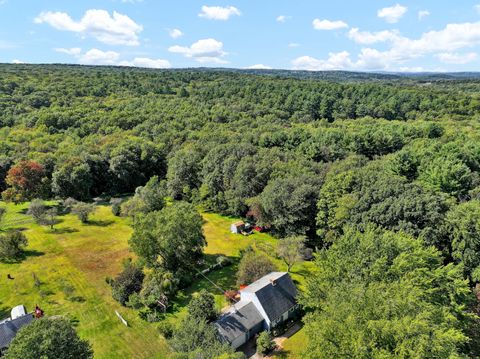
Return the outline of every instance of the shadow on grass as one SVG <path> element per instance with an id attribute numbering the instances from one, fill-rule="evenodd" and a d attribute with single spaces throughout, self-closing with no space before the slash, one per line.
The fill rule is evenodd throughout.
<path id="1" fill-rule="evenodd" d="M 55 228 L 49 232 L 53 233 L 51 234 L 63 234 L 79 232 L 79 230 L 71 227 L 65 227 L 63 228 Z"/>
<path id="2" fill-rule="evenodd" d="M 106 227 L 114 223 L 114 221 L 112 220 L 90 220 L 86 223 L 84 223 L 84 225 L 97 226 Z"/>
<path id="3" fill-rule="evenodd" d="M 2 258 L 0 262 L 8 264 L 16 264 L 20 263 L 30 257 L 39 257 L 44 255 L 45 253 L 40 251 L 34 250 L 24 250 L 18 257 L 14 258 Z"/>
<path id="4" fill-rule="evenodd" d="M 10 310 L 8 308 L 0 307 L 0 320 L 4 319 L 10 316 Z"/>
<path id="5" fill-rule="evenodd" d="M 290 351 L 288 350 L 280 349 L 282 350 L 275 351 L 271 353 L 272 357 L 277 358 L 285 359 L 289 358 Z"/>

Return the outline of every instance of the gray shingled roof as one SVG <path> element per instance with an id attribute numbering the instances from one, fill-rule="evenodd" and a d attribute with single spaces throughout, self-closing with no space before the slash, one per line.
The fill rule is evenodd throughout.
<path id="1" fill-rule="evenodd" d="M 241 335 L 246 333 L 264 320 L 252 302 L 242 302 L 242 301 L 232 306 L 229 311 L 221 316 L 214 324 L 217 328 L 220 335 L 226 340 L 231 343 L 232 342 Z"/>
<path id="2" fill-rule="evenodd" d="M 287 272 L 272 272 L 253 283 L 242 290 L 254 293 L 257 297 L 270 320 L 273 321 L 277 319 L 294 306 L 296 305 L 296 299 L 297 291 L 295 286 Z"/>
<path id="3" fill-rule="evenodd" d="M 33 321 L 33 317 L 30 313 L 26 315 L 12 320 L 8 320 L 0 324 L 0 349 L 8 347 L 10 343 L 16 335 L 19 330 L 24 326 L 28 324 Z"/>

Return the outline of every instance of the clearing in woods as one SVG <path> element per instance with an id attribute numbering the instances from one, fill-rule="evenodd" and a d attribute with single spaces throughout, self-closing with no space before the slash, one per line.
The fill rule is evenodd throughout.
<path id="1" fill-rule="evenodd" d="M 110 287 L 105 280 L 106 276 L 113 277 L 121 270 L 123 258 L 134 256 L 129 251 L 127 242 L 132 230 L 126 219 L 113 216 L 109 206 L 98 206 L 89 224 L 83 224 L 73 215 L 59 216 L 60 221 L 53 231 L 46 227 L 37 225 L 25 214 L 28 204 L 18 205 L 8 204 L 5 222 L 12 227 L 21 228 L 29 239 L 26 257 L 18 263 L 0 263 L 0 318 L 6 317 L 10 308 L 22 303 L 31 311 L 37 303 L 49 315 L 65 315 L 73 321 L 81 337 L 88 339 L 93 347 L 96 358 L 166 358 L 170 351 L 167 342 L 159 333 L 155 325 L 141 320 L 135 311 L 121 306 L 112 299 Z M 208 245 L 205 251 L 207 262 L 214 262 L 217 255 L 224 255 L 233 259 L 234 265 L 210 273 L 208 277 L 220 287 L 227 289 L 235 287 L 235 273 L 241 250 L 249 245 L 258 250 L 271 254 L 276 245 L 276 240 L 267 234 L 257 233 L 247 237 L 229 233 L 229 225 L 234 219 L 210 213 L 203 213 L 205 221 L 204 230 Z M 193 293 L 203 288 L 215 293 L 218 309 L 227 304 L 221 292 L 205 279 L 201 279 L 179 294 L 178 298 L 173 304 L 173 310 L 167 316 L 167 320 L 176 321 L 185 314 L 185 307 Z M 306 273 L 311 267 L 311 263 L 301 263 L 293 268 L 292 276 L 301 287 Z M 115 309 L 130 323 L 128 328 L 123 325 L 115 313 Z M 288 350 L 288 358 L 299 357 L 295 347 Z M 284 343 L 287 348 L 290 340 L 300 339 L 304 335 L 301 331 Z M 272 258 L 281 269 L 286 268 L 279 260 Z M 8 274 L 15 279 L 7 279 Z"/>

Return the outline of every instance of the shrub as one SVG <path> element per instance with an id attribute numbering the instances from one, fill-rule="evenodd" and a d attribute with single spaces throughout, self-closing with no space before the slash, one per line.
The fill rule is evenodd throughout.
<path id="1" fill-rule="evenodd" d="M 23 252 L 24 247 L 28 246 L 28 241 L 25 235 L 19 231 L 14 231 L 0 236 L 0 260 L 15 260 L 20 258 Z"/>
<path id="2" fill-rule="evenodd" d="M 120 303 L 120 304 L 125 305 L 131 295 L 131 294 L 141 292 L 144 275 L 143 270 L 129 260 L 124 265 L 123 271 L 117 276 L 113 282 L 112 287 L 112 297 Z"/>
<path id="3" fill-rule="evenodd" d="M 257 352 L 262 354 L 266 354 L 272 350 L 273 350 L 275 346 L 275 342 L 273 341 L 271 336 L 269 332 L 265 331 L 261 332 L 257 339 Z"/>
<path id="4" fill-rule="evenodd" d="M 210 293 L 203 289 L 197 295 L 193 296 L 188 306 L 188 312 L 191 317 L 197 319 L 203 319 L 209 322 L 215 320 L 217 316 L 217 312 L 215 308 L 215 301 L 214 296 Z"/>
<path id="5" fill-rule="evenodd" d="M 269 258 L 264 255 L 260 254 L 251 251 L 247 251 L 243 256 L 239 264 L 237 275 L 237 284 L 242 285 L 249 284 L 257 280 L 267 274 L 276 270 L 276 268 Z"/>
<path id="6" fill-rule="evenodd" d="M 169 321 L 165 320 L 158 324 L 158 329 L 161 334 L 165 339 L 169 339 L 172 338 L 174 330 L 174 326 Z"/>
<path id="7" fill-rule="evenodd" d="M 5 356 L 6 359 L 26 358 L 65 358 L 88 359 L 93 358 L 93 352 L 88 342 L 79 338 L 69 321 L 63 318 L 41 318 L 22 328 L 13 340 Z"/>
<path id="8" fill-rule="evenodd" d="M 216 263 L 221 267 L 225 267 L 231 265 L 233 263 L 231 259 L 225 256 L 222 255 L 216 258 Z"/>
<path id="9" fill-rule="evenodd" d="M 89 217 L 95 210 L 95 205 L 82 202 L 77 202 L 72 206 L 71 213 L 76 214 L 82 223 L 88 223 Z"/>

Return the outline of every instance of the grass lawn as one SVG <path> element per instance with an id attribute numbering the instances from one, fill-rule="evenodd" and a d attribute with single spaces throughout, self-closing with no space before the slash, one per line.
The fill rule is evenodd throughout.
<path id="1" fill-rule="evenodd" d="M 7 223 L 14 223 L 14 219 L 21 221 L 20 227 L 24 227 L 29 241 L 27 256 L 21 263 L 0 264 L 0 303 L 3 316 L 8 316 L 9 309 L 15 305 L 24 304 L 28 310 L 33 310 L 36 304 L 40 305 L 47 315 L 65 315 L 75 323 L 80 336 L 88 339 L 93 346 L 96 358 L 165 358 L 169 350 L 167 343 L 158 333 L 154 326 L 141 320 L 134 311 L 122 307 L 111 298 L 110 288 L 105 281 L 105 276 L 113 276 L 121 270 L 121 260 L 129 255 L 127 241 L 131 233 L 131 229 L 122 218 L 113 217 L 109 207 L 99 206 L 89 225 L 81 224 L 77 218 L 71 215 L 63 216 L 55 231 L 33 224 L 24 213 L 26 206 L 18 206 L 8 205 Z M 130 327 L 125 327 L 115 315 L 115 310 L 119 311 L 129 323 Z M 7 280 L 7 274 L 11 275 L 15 280 Z M 34 277 L 38 279 L 37 284 Z"/>
<path id="2" fill-rule="evenodd" d="M 109 207 L 99 205 L 89 224 L 83 224 L 73 215 L 60 216 L 61 221 L 53 231 L 32 222 L 29 216 L 25 215 L 26 205 L 8 205 L 6 222 L 23 229 L 29 240 L 26 258 L 18 263 L 0 264 L 0 318 L 6 317 L 10 308 L 23 303 L 31 311 L 37 303 L 49 315 L 65 315 L 74 322 L 81 337 L 88 339 L 93 346 L 96 358 L 168 358 L 169 348 L 167 343 L 160 335 L 155 326 L 140 319 L 135 311 L 122 307 L 112 299 L 110 287 L 105 281 L 106 276 L 114 277 L 121 269 L 121 263 L 124 258 L 134 256 L 129 252 L 127 241 L 132 231 L 126 220 L 112 215 Z M 240 256 L 240 250 L 250 246 L 269 255 L 281 271 L 287 266 L 272 256 L 278 241 L 266 233 L 258 233 L 248 236 L 230 234 L 230 223 L 236 219 L 210 213 L 202 213 L 205 220 L 204 230 L 208 245 L 205 250 L 207 262 L 214 262 L 218 254 L 232 258 L 233 265 L 207 274 L 209 280 L 201 278 L 190 287 L 180 292 L 166 318 L 175 322 L 185 316 L 187 304 L 193 294 L 204 288 L 215 295 L 218 309 L 225 307 L 227 303 L 223 295 L 223 289 L 235 288 L 235 274 Z M 285 342 L 289 358 L 299 358 L 299 350 L 303 350 L 303 335 L 301 331 Z M 294 266 L 291 275 L 301 289 L 312 263 L 305 262 Z M 127 329 L 115 315 L 115 309 L 130 323 Z M 7 280 L 9 273 L 15 280 Z"/>

